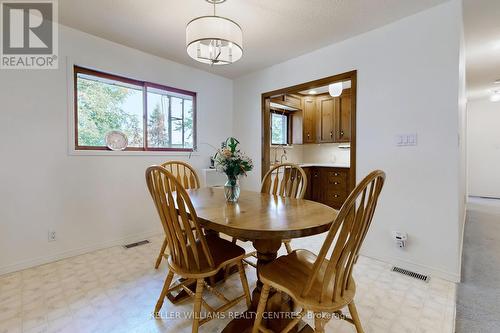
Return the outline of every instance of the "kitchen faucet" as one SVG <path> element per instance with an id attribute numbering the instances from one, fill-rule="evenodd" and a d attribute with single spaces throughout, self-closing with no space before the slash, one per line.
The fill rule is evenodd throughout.
<path id="1" fill-rule="evenodd" d="M 283 159 L 284 157 L 287 162 L 287 155 L 286 150 L 287 149 L 283 148 L 283 153 L 280 158 L 280 163 L 283 164 Z"/>

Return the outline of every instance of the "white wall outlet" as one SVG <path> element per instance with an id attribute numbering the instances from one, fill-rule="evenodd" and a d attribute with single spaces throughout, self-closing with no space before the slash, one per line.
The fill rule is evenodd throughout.
<path id="1" fill-rule="evenodd" d="M 396 135 L 395 140 L 396 146 L 417 146 L 418 142 L 418 138 L 417 133 L 411 133 L 409 134 L 400 134 Z"/>
<path id="2" fill-rule="evenodd" d="M 406 232 L 394 231 L 393 230 L 392 235 L 393 239 L 398 247 L 401 248 L 405 248 L 407 244 L 408 236 Z"/>
<path id="3" fill-rule="evenodd" d="M 56 241 L 56 231 L 52 230 L 49 230 L 48 233 L 48 241 L 51 242 Z"/>

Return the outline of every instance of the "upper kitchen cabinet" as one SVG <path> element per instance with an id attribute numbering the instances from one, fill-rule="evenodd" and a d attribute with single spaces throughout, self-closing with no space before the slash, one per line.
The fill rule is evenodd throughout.
<path id="1" fill-rule="evenodd" d="M 347 89 L 343 91 L 341 96 L 337 98 L 338 100 L 337 106 L 334 111 L 334 131 L 335 141 L 340 143 L 345 142 L 351 142 L 351 90 Z"/>
<path id="2" fill-rule="evenodd" d="M 306 144 L 307 143 L 316 143 L 316 116 L 317 112 L 316 103 L 316 99 L 313 97 L 304 97 L 302 103 L 303 101 L 302 114 L 302 143 Z"/>
<path id="3" fill-rule="evenodd" d="M 317 125 L 318 131 L 318 141 L 321 143 L 337 143 L 350 142 L 351 138 L 351 98 L 350 89 L 345 89 L 340 97 L 332 97 L 328 95 L 324 96 L 319 96 L 317 99 L 318 113 L 318 121 Z"/>
<path id="4" fill-rule="evenodd" d="M 284 94 L 282 95 L 276 96 L 272 98 L 271 99 L 271 105 L 276 105 L 281 108 L 286 110 L 293 111 L 300 110 L 302 105 L 301 104 L 301 97 L 297 95 L 289 94 Z"/>
<path id="5" fill-rule="evenodd" d="M 317 127 L 319 131 L 318 139 L 320 143 L 329 143 L 334 142 L 334 125 L 335 121 L 334 119 L 335 111 L 338 107 L 334 104 L 338 103 L 338 100 L 328 95 L 329 96 L 322 96 L 317 98 L 318 112 L 318 122 Z"/>

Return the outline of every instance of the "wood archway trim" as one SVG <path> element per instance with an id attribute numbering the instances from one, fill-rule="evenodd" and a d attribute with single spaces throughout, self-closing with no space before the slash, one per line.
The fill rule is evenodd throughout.
<path id="1" fill-rule="evenodd" d="M 356 134 L 356 130 L 357 82 L 357 70 L 351 71 L 331 76 L 276 90 L 261 94 L 262 120 L 261 154 L 262 158 L 261 163 L 261 178 L 267 173 L 270 168 L 270 158 L 271 138 L 270 127 L 266 124 L 270 124 L 270 97 L 283 94 L 307 90 L 327 85 L 335 82 L 351 80 L 351 138 L 350 161 L 350 172 L 349 174 L 351 190 L 356 185 L 356 149 L 357 145 Z"/>

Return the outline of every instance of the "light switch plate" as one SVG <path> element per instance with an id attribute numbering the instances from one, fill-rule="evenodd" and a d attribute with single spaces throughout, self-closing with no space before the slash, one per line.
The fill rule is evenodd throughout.
<path id="1" fill-rule="evenodd" d="M 416 133 L 412 133 L 408 134 L 397 134 L 395 138 L 396 146 L 416 146 L 418 143 L 418 138 Z"/>

